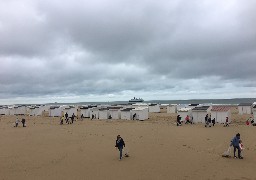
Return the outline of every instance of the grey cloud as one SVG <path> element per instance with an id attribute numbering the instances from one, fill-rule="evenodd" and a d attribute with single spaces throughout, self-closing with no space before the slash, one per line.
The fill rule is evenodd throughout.
<path id="1" fill-rule="evenodd" d="M 222 1 L 198 1 L 189 2 L 181 0 L 171 1 L 161 0 L 157 2 L 153 1 L 101 1 L 97 0 L 92 2 L 84 1 L 67 2 L 58 0 L 50 1 L 37 1 L 23 0 L 22 2 L 10 1 L 4 3 L 6 7 L 0 7 L 0 58 L 1 68 L 0 75 L 0 97 L 59 95 L 64 94 L 85 95 L 119 94 L 126 91 L 137 92 L 182 92 L 211 90 L 224 88 L 230 82 L 240 88 L 256 86 L 254 79 L 256 73 L 254 69 L 256 61 L 255 1 L 244 3 L 237 1 L 226 2 Z"/>

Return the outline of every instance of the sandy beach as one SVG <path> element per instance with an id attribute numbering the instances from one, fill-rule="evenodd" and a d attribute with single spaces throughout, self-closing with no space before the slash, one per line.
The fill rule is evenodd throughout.
<path id="1" fill-rule="evenodd" d="M 224 127 L 220 124 L 210 128 L 205 128 L 203 124 L 185 125 L 179 127 L 175 126 L 176 114 L 168 114 L 164 112 L 158 113 L 150 113 L 149 120 L 145 121 L 105 120 L 91 120 L 87 119 L 74 121 L 76 123 L 69 125 L 59 125 L 59 118 L 41 117 L 26 117 L 27 125 L 26 129 L 20 126 L 16 128 L 12 127 L 15 120 L 15 116 L 1 116 L 0 125 L 0 180 L 36 180 L 77 179 L 100 180 L 117 180 L 121 179 L 126 180 L 160 180 L 173 179 L 192 180 L 205 179 L 236 180 L 240 179 L 249 180 L 256 180 L 256 175 L 254 171 L 256 170 L 256 148 L 255 133 L 256 127 L 245 125 L 245 121 L 250 115 L 238 115 L 237 109 L 233 108 L 232 115 L 233 123 L 228 127 Z M 239 132 L 245 148 L 242 153 L 244 157 L 243 160 L 231 158 L 225 158 L 221 157 L 222 153 L 227 150 L 231 139 Z M 115 147 L 115 139 L 118 134 L 122 136 L 126 144 L 125 151 L 129 151 L 130 157 L 124 157 L 120 162 L 118 159 L 118 151 Z"/>

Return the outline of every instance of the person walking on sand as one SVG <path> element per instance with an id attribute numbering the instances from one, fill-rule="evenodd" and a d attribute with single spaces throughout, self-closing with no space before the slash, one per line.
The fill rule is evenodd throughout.
<path id="1" fill-rule="evenodd" d="M 21 122 L 22 122 L 23 127 L 26 127 L 25 120 L 26 122 L 25 118 L 22 118 Z"/>
<path id="2" fill-rule="evenodd" d="M 181 119 L 180 115 L 177 115 L 177 126 L 181 126 L 182 124 L 181 123 Z"/>
<path id="3" fill-rule="evenodd" d="M 63 125 L 64 120 L 64 116 L 62 116 L 60 120 L 60 125 Z"/>
<path id="4" fill-rule="evenodd" d="M 69 120 L 67 119 L 69 119 L 67 111 L 65 114 L 65 119 L 67 124 Z"/>
<path id="5" fill-rule="evenodd" d="M 18 127 L 19 122 L 20 122 L 18 118 L 16 118 L 15 125 L 14 127 Z"/>
<path id="6" fill-rule="evenodd" d="M 74 113 L 71 117 L 71 123 L 73 124 L 75 116 Z"/>
<path id="7" fill-rule="evenodd" d="M 229 120 L 227 116 L 226 119 L 224 127 L 228 127 L 229 125 Z"/>
<path id="8" fill-rule="evenodd" d="M 119 159 L 120 161 L 122 159 L 122 155 L 123 147 L 125 147 L 125 143 L 121 136 L 119 135 L 118 135 L 116 140 L 116 144 L 115 147 L 118 148 L 119 152 L 120 152 Z"/>
<path id="9" fill-rule="evenodd" d="M 233 146 L 234 148 L 234 158 L 237 158 L 236 153 L 236 148 L 238 151 L 238 157 L 239 159 L 243 159 L 243 157 L 241 155 L 241 150 L 239 146 L 240 139 L 240 135 L 238 132 L 235 137 L 231 140 L 231 142 L 230 146 Z"/>

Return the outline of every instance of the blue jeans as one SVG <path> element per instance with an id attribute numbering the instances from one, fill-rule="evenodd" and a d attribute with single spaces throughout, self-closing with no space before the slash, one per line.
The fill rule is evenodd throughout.
<path id="1" fill-rule="evenodd" d="M 120 159 L 122 159 L 122 153 L 123 147 L 118 147 L 120 154 Z"/>

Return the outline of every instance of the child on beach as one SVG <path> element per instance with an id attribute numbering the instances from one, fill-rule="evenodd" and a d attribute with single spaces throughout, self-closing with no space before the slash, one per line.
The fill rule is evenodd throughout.
<path id="1" fill-rule="evenodd" d="M 60 121 L 60 125 L 63 125 L 64 120 L 64 116 L 62 116 Z"/>
<path id="2" fill-rule="evenodd" d="M 20 122 L 18 118 L 16 118 L 15 125 L 14 127 L 18 127 L 19 122 Z"/>
<path id="3" fill-rule="evenodd" d="M 242 152 L 244 149 L 244 147 L 242 143 L 242 140 L 239 140 L 239 146 L 241 153 L 241 158 L 242 156 Z"/>
<path id="4" fill-rule="evenodd" d="M 229 121 L 228 117 L 226 117 L 226 121 L 224 127 L 230 126 L 229 125 Z"/>
<path id="5" fill-rule="evenodd" d="M 177 126 L 181 126 L 182 125 L 181 122 L 181 118 L 179 114 L 177 117 Z"/>

